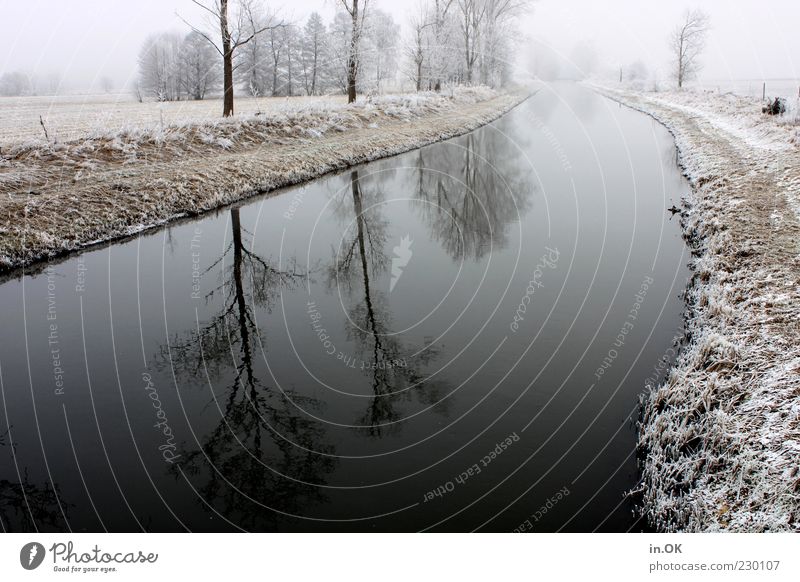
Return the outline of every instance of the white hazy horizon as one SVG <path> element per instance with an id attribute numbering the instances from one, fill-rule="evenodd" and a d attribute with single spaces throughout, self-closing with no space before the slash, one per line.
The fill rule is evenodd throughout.
<path id="1" fill-rule="evenodd" d="M 562 75 L 576 59 L 578 68 L 592 67 L 592 72 L 612 71 L 641 60 L 649 72 L 665 80 L 669 72 L 668 35 L 686 8 L 701 8 L 711 15 L 711 26 L 699 79 L 701 83 L 732 80 L 793 79 L 800 77 L 800 37 L 795 30 L 800 19 L 800 2 L 785 0 L 763 3 L 752 0 L 707 0 L 664 2 L 633 0 L 537 0 L 531 12 L 518 23 L 524 40 L 518 54 L 523 66 L 534 55 L 556 55 Z M 204 23 L 203 11 L 188 0 L 31 0 L 27 2 L 0 0 L 3 18 L 0 22 L 0 74 L 20 70 L 44 81 L 58 76 L 63 80 L 61 93 L 99 91 L 102 77 L 110 78 L 116 91 L 124 90 L 137 75 L 137 56 L 142 43 L 150 33 L 168 30 L 189 32 L 178 14 L 193 23 Z M 264 3 L 290 21 L 304 22 L 310 13 L 318 10 L 329 23 L 340 0 L 289 0 Z M 370 0 L 377 6 L 393 15 L 406 36 L 408 18 L 419 0 Z"/>

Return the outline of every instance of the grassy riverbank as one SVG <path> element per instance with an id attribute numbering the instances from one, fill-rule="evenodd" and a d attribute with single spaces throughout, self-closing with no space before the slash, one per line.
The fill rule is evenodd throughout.
<path id="1" fill-rule="evenodd" d="M 644 458 L 642 487 L 645 514 L 658 529 L 670 531 L 800 531 L 800 243 L 800 153 L 797 126 L 762 114 L 757 99 L 705 93 L 642 93 L 617 89 L 595 88 L 608 97 L 649 114 L 667 126 L 676 138 L 681 163 L 693 189 L 682 204 L 682 227 L 693 254 L 692 267 L 694 274 L 687 296 L 687 343 L 666 381 L 645 396 L 639 442 Z"/>
<path id="2" fill-rule="evenodd" d="M 197 214 L 254 195 L 301 182 L 354 165 L 403 152 L 469 132 L 501 116 L 530 95 L 525 89 L 503 94 L 479 87 L 457 89 L 452 92 L 381 96 L 346 105 L 335 99 L 328 103 L 319 99 L 302 107 L 259 112 L 224 120 L 185 121 L 171 125 L 93 130 L 87 135 L 65 141 L 49 139 L 3 145 L 0 157 L 0 270 L 7 270 L 96 243 L 134 234 L 183 216 Z"/>

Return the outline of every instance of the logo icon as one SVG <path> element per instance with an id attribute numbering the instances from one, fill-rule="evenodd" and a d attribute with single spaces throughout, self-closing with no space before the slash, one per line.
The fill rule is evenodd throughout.
<path id="1" fill-rule="evenodd" d="M 401 238 L 399 245 L 393 248 L 395 256 L 392 260 L 391 276 L 390 287 L 389 291 L 392 292 L 403 273 L 403 269 L 407 266 L 410 261 L 413 254 L 411 247 L 413 242 L 408 234 Z"/>
<path id="2" fill-rule="evenodd" d="M 35 542 L 30 542 L 23 546 L 20 552 L 20 562 L 23 568 L 27 570 L 33 570 L 40 566 L 44 559 L 46 552 L 44 547 L 42 544 Z"/>

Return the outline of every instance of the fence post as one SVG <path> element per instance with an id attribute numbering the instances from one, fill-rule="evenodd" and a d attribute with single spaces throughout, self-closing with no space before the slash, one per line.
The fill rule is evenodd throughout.
<path id="1" fill-rule="evenodd" d="M 763 82 L 762 95 L 762 101 L 765 101 L 765 98 L 766 84 L 767 83 Z"/>

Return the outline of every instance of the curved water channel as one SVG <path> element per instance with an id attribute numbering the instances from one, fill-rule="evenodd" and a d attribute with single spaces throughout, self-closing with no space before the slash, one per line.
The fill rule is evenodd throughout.
<path id="1" fill-rule="evenodd" d="M 643 530 L 625 493 L 638 481 L 635 446 L 638 399 L 646 384 L 660 379 L 681 328 L 687 257 L 678 222 L 665 211 L 686 191 L 670 135 L 649 117 L 621 107 L 579 85 L 552 84 L 496 122 L 470 134 L 245 203 L 7 277 L 0 287 L 0 389 L 0 521 L 4 530 L 141 531 L 334 531 L 594 531 Z"/>

